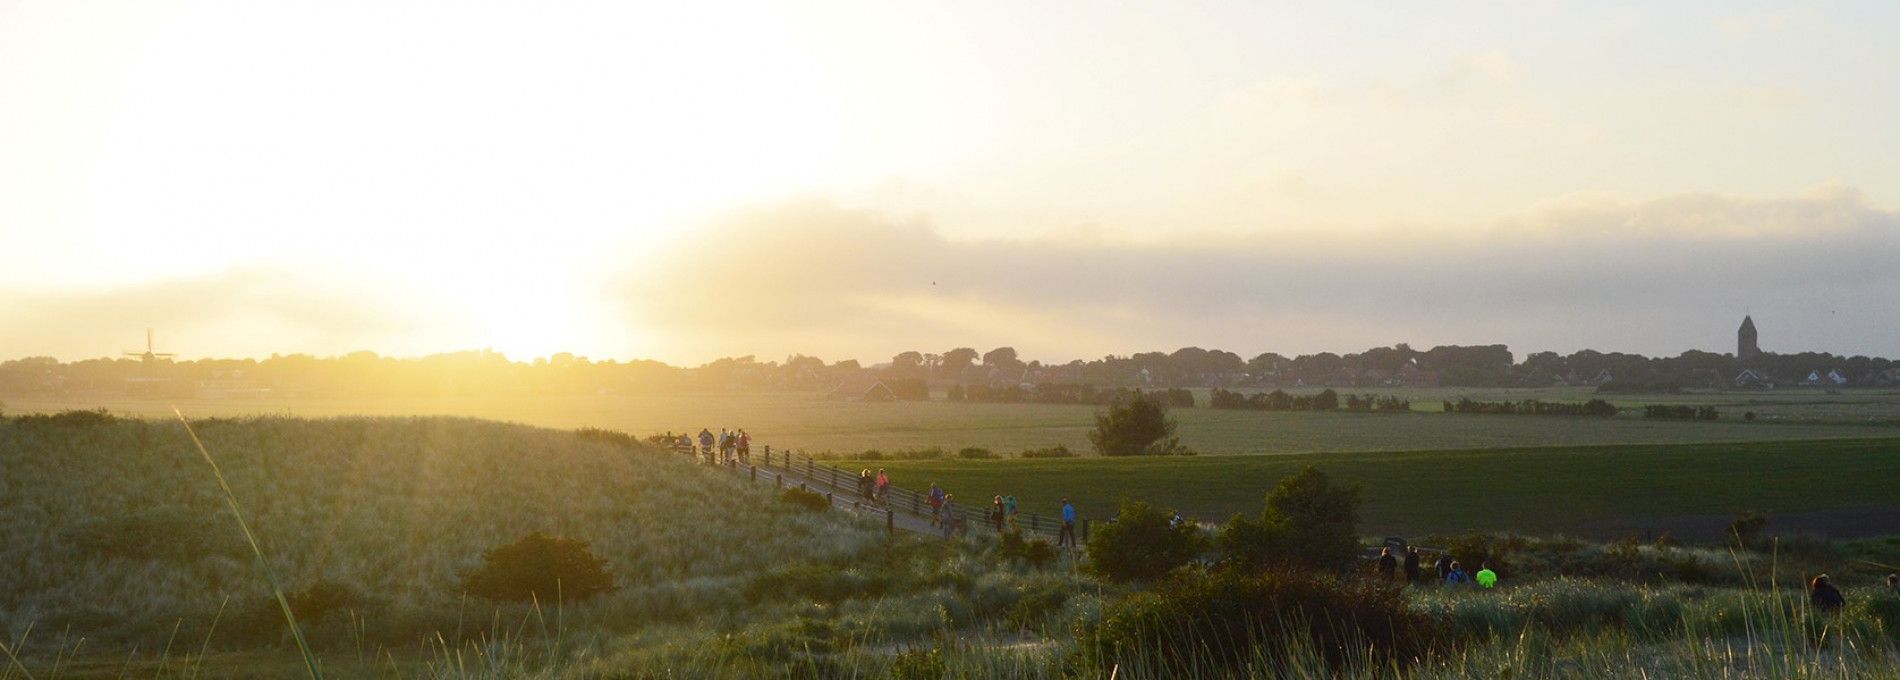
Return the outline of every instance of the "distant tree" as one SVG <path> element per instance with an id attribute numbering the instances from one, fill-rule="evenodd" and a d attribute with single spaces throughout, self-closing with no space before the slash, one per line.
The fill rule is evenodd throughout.
<path id="1" fill-rule="evenodd" d="M 1158 399 L 1136 392 L 1132 398 L 1109 407 L 1106 412 L 1096 414 L 1095 429 L 1088 435 L 1096 451 L 1105 456 L 1164 455 L 1173 453 L 1180 449 L 1178 438 L 1174 436 L 1176 424 L 1167 414 L 1165 406 Z"/>
<path id="2" fill-rule="evenodd" d="M 1010 347 L 1000 347 L 983 354 L 982 359 L 984 366 L 994 368 L 1016 368 L 1022 365 L 1018 359 L 1016 350 Z"/>
<path id="3" fill-rule="evenodd" d="M 960 374 L 963 370 L 972 366 L 979 355 L 976 350 L 966 347 L 959 347 L 944 353 L 941 360 L 941 367 L 953 375 Z"/>
<path id="4" fill-rule="evenodd" d="M 902 369 L 915 369 L 921 367 L 924 362 L 924 355 L 916 351 L 906 351 L 893 356 L 892 361 L 893 368 Z"/>
<path id="5" fill-rule="evenodd" d="M 1319 393 L 1313 397 L 1312 409 L 1316 411 L 1325 411 L 1336 410 L 1339 405 L 1339 398 L 1337 393 L 1333 390 L 1329 388 Z"/>

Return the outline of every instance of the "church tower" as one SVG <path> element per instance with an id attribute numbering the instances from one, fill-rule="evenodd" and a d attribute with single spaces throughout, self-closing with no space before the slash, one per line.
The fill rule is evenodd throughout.
<path id="1" fill-rule="evenodd" d="M 1752 359 L 1760 354 L 1757 339 L 1757 331 L 1751 317 L 1746 315 L 1737 333 L 1738 340 L 1736 355 L 1737 359 L 1745 360 Z"/>

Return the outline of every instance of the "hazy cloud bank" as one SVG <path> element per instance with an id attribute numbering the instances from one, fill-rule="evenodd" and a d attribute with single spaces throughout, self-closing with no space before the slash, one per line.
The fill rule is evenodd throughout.
<path id="1" fill-rule="evenodd" d="M 1028 356 L 1055 360 L 1194 345 L 1248 352 L 1351 351 L 1378 344 L 1507 343 L 1519 352 L 1586 347 L 1670 355 L 1686 349 L 1731 350 L 1734 327 L 1745 311 L 1757 316 L 1766 349 L 1900 355 L 1893 324 L 1900 287 L 1900 214 L 1868 207 L 1856 191 L 1828 188 L 1803 197 L 1765 200 L 1690 194 L 1641 203 L 1578 196 L 1548 203 L 1475 230 L 1233 237 L 1184 233 L 1157 243 L 1093 237 L 962 240 L 946 238 L 924 221 L 903 222 L 814 201 L 759 208 L 697 233 L 687 249 L 630 281 L 625 299 L 635 318 L 662 337 L 691 338 L 669 352 L 698 356 L 795 350 L 876 359 L 898 350 L 1014 344 Z"/>

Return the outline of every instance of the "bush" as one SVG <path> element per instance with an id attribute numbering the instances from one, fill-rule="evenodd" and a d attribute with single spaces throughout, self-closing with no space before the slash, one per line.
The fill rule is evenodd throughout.
<path id="1" fill-rule="evenodd" d="M 1062 444 L 1058 444 L 1052 447 L 1040 449 L 1027 449 L 1020 452 L 1017 457 L 1022 458 L 1067 458 L 1076 457 L 1075 453 Z"/>
<path id="2" fill-rule="evenodd" d="M 119 418 L 111 415 L 104 407 L 92 410 L 69 410 L 51 414 L 28 414 L 13 417 L 13 421 L 22 426 L 76 427 L 94 427 L 110 425 L 118 422 Z"/>
<path id="3" fill-rule="evenodd" d="M 1359 488 L 1335 486 L 1323 472 L 1309 466 L 1297 475 L 1283 479 L 1267 497 L 1265 510 L 1258 520 L 1237 516 L 1224 525 L 1217 540 L 1223 560 L 1241 566 L 1257 566 L 1270 563 L 1291 567 L 1339 570 L 1350 568 L 1357 559 L 1359 551 L 1357 525 L 1360 497 Z"/>
<path id="4" fill-rule="evenodd" d="M 788 488 L 782 493 L 780 498 L 782 501 L 811 512 L 823 512 L 831 508 L 831 503 L 823 494 L 795 488 Z"/>
<path id="5" fill-rule="evenodd" d="M 1043 569 L 1054 562 L 1057 553 L 1049 541 L 1042 539 L 1024 540 L 1019 531 L 1006 531 L 1001 535 L 998 547 L 998 557 L 1006 561 L 1021 561 L 1036 569 Z"/>
<path id="6" fill-rule="evenodd" d="M 1166 407 L 1159 400 L 1147 397 L 1138 392 L 1125 403 L 1110 406 L 1106 412 L 1095 415 L 1095 429 L 1088 435 L 1097 452 L 1106 456 L 1164 455 L 1174 452 L 1179 446 L 1178 438 L 1174 436 L 1177 424 L 1166 414 Z"/>
<path id="7" fill-rule="evenodd" d="M 1293 645 L 1320 655 L 1336 670 L 1359 654 L 1370 653 L 1376 665 L 1401 665 L 1422 657 L 1446 637 L 1430 618 L 1409 608 L 1401 590 L 1362 581 L 1343 582 L 1296 572 L 1271 572 L 1255 576 L 1225 571 L 1211 575 L 1193 573 L 1149 593 L 1139 593 L 1109 606 L 1098 625 L 1086 631 L 1078 642 L 1078 651 L 1098 655 L 1103 665 L 1148 666 L 1128 675 L 1167 677 L 1191 668 L 1204 673 L 1208 664 L 1239 673 L 1260 659 L 1285 656 Z"/>
<path id="8" fill-rule="evenodd" d="M 997 457 L 993 452 L 985 448 L 969 447 L 958 450 L 958 457 L 965 459 L 993 459 Z"/>
<path id="9" fill-rule="evenodd" d="M 593 554 L 586 541 L 548 536 L 535 532 L 515 543 L 488 551 L 483 556 L 483 564 L 462 574 L 462 589 L 469 594 L 497 601 L 580 601 L 614 590 L 613 574 L 605 568 L 605 560 Z"/>
<path id="10" fill-rule="evenodd" d="M 1086 547 L 1092 570 L 1112 580 L 1121 581 L 1150 580 L 1164 575 L 1194 559 L 1199 552 L 1201 539 L 1193 525 L 1170 526 L 1171 515 L 1144 502 L 1124 501 L 1115 520 L 1095 530 Z"/>

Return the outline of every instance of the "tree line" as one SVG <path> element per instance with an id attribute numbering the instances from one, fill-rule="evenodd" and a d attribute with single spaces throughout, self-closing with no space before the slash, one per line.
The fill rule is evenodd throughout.
<path id="1" fill-rule="evenodd" d="M 1455 401 L 1443 401 L 1444 412 L 1463 414 L 1535 415 L 1610 417 L 1617 415 L 1619 409 L 1603 399 L 1592 399 L 1582 403 L 1548 402 L 1535 399 L 1520 401 L 1480 402 L 1465 397 Z"/>
<path id="2" fill-rule="evenodd" d="M 1410 412 L 1410 401 L 1391 396 L 1348 394 L 1343 397 L 1330 388 L 1311 395 L 1292 395 L 1277 389 L 1267 393 L 1245 393 L 1216 388 L 1210 392 L 1210 407 L 1218 409 L 1279 411 L 1328 411 L 1341 410 L 1361 412 Z"/>

